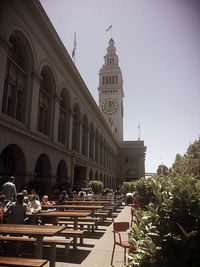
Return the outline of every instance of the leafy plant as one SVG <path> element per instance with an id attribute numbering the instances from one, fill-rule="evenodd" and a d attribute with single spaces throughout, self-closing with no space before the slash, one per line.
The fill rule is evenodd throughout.
<path id="1" fill-rule="evenodd" d="M 173 171 L 177 174 L 188 174 L 193 175 L 197 177 L 200 177 L 200 137 L 192 143 L 188 148 L 186 153 L 182 156 L 179 154 L 176 155 L 176 157 L 175 161 L 173 165 Z"/>
<path id="2" fill-rule="evenodd" d="M 142 194 L 141 198 L 144 198 L 146 191 L 146 202 L 145 209 L 143 208 L 138 210 L 134 209 L 134 212 L 137 219 L 137 224 L 134 224 L 129 234 L 130 241 L 133 245 L 133 248 L 130 252 L 130 261 L 129 266 L 134 266 L 137 264 L 142 267 L 195 267 L 200 266 L 200 239 L 199 233 L 200 195 L 200 181 L 192 176 L 186 175 L 177 177 L 171 176 L 157 176 L 147 179 L 141 179 L 135 187 L 139 188 L 138 195 Z"/>
<path id="3" fill-rule="evenodd" d="M 95 195 L 96 194 L 100 194 L 103 190 L 103 182 L 101 181 L 95 180 L 91 180 L 88 185 L 90 187 L 91 187 Z"/>

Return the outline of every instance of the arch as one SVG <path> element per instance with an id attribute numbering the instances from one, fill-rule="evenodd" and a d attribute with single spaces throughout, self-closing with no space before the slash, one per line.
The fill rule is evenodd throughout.
<path id="1" fill-rule="evenodd" d="M 14 31 L 10 36 L 9 41 L 10 45 L 8 53 L 7 62 L 7 68 L 5 78 L 2 108 L 2 112 L 11 117 L 25 124 L 27 114 L 28 102 L 28 97 L 30 92 L 31 80 L 31 72 L 32 74 L 34 64 L 32 51 L 29 43 L 25 37 L 22 33 L 18 31 Z"/>
<path id="2" fill-rule="evenodd" d="M 41 72 L 41 77 L 39 94 L 38 113 L 38 131 L 48 136 L 50 136 L 50 132 L 52 124 L 52 120 L 51 120 L 53 112 L 53 95 L 55 92 L 55 80 L 53 74 L 53 73 L 49 67 L 50 66 L 44 66 Z"/>
<path id="3" fill-rule="evenodd" d="M 78 152 L 79 152 L 80 140 L 80 109 L 78 104 L 76 103 L 74 104 L 73 113 L 73 119 L 72 136 L 72 149 Z"/>
<path id="4" fill-rule="evenodd" d="M 35 175 L 34 180 L 31 180 L 28 186 L 28 191 L 32 190 L 30 189 L 35 189 L 37 193 L 41 196 L 45 194 L 51 194 L 51 164 L 49 158 L 46 154 L 42 153 L 38 158 L 35 165 Z"/>
<path id="5" fill-rule="evenodd" d="M 88 119 L 86 114 L 85 113 L 83 117 L 82 130 L 82 154 L 86 156 L 88 155 Z"/>
<path id="6" fill-rule="evenodd" d="M 59 142 L 65 145 L 67 144 L 68 145 L 69 136 L 69 132 L 70 114 L 70 105 L 69 96 L 67 91 L 65 87 L 61 90 L 60 99 L 59 113 L 58 130 L 58 142 Z"/>
<path id="7" fill-rule="evenodd" d="M 90 169 L 89 174 L 89 179 L 92 180 L 94 176 L 93 175 L 93 171 L 94 170 Z"/>
<path id="8" fill-rule="evenodd" d="M 57 187 L 59 191 L 66 190 L 69 185 L 68 176 L 68 169 L 66 164 L 64 160 L 61 160 L 58 165 L 57 168 L 57 172 L 56 187 Z"/>
<path id="9" fill-rule="evenodd" d="M 9 144 L 9 145 L 5 147 L 0 155 L 0 174 L 2 177 L 1 181 L 0 179 L 1 185 L 5 182 L 5 181 L 7 177 L 8 176 L 12 175 L 16 177 L 16 188 L 19 190 L 23 188 L 25 184 L 26 166 L 26 162 L 25 158 L 24 153 L 18 144 Z"/>

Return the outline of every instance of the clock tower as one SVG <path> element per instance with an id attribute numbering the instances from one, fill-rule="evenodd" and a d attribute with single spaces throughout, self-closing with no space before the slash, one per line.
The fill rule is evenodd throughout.
<path id="1" fill-rule="evenodd" d="M 110 126 L 114 135 L 119 143 L 123 141 L 123 99 L 124 95 L 123 90 L 123 82 L 121 70 L 118 63 L 119 63 L 118 56 L 116 53 L 116 50 L 114 41 L 111 37 L 107 49 L 107 53 L 104 59 L 104 64 L 100 70 L 99 75 L 99 107 L 106 120 Z"/>

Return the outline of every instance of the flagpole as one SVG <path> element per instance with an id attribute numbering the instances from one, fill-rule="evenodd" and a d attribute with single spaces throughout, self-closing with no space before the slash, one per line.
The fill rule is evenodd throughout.
<path id="1" fill-rule="evenodd" d="M 74 32 L 74 38 L 73 42 L 74 48 L 73 46 L 72 57 L 75 65 L 76 59 L 76 54 L 75 56 L 76 52 L 76 48 L 77 44 L 76 37 L 76 32 Z"/>
<path id="2" fill-rule="evenodd" d="M 138 124 L 138 141 L 140 141 L 141 137 L 141 132 L 140 121 Z"/>

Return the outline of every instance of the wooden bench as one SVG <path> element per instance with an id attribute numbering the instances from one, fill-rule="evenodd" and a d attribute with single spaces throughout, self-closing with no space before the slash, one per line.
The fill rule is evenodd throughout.
<path id="1" fill-rule="evenodd" d="M 8 257 L 0 256 L 0 266 L 20 266 L 37 267 L 41 267 L 45 265 L 48 261 L 44 259 L 40 259 L 26 258 Z"/>
<path id="2" fill-rule="evenodd" d="M 88 217 L 84 218 L 79 218 L 80 223 L 81 221 L 85 221 L 94 222 L 95 224 L 95 229 L 98 229 L 98 226 L 100 222 L 100 218 L 96 217 Z"/>
<path id="3" fill-rule="evenodd" d="M 70 229 L 66 229 L 62 231 L 59 234 L 59 236 L 64 236 L 65 238 L 70 237 L 72 237 L 74 241 L 76 238 L 76 241 L 78 236 L 80 238 L 80 240 L 79 244 L 82 245 L 83 243 L 83 237 L 85 233 L 85 231 L 84 230 L 76 229 L 78 230 Z M 73 247 L 75 250 L 76 246 L 76 242 L 73 242 Z"/>
<path id="4" fill-rule="evenodd" d="M 98 218 L 100 218 L 100 222 L 103 223 L 109 215 L 109 212 L 106 210 L 99 210 L 99 211 L 94 213 L 94 216 Z"/>
<path id="5" fill-rule="evenodd" d="M 72 242 L 72 240 L 57 238 L 59 237 L 46 237 L 43 239 L 43 243 L 44 247 L 46 245 L 50 246 L 50 265 L 51 267 L 55 266 L 56 254 L 56 246 L 59 245 L 63 245 L 65 246 L 64 255 L 66 260 L 68 255 L 69 249 L 69 247 Z M 19 242 L 24 242 L 35 243 L 36 239 L 35 238 L 31 238 L 24 236 L 0 236 L 0 241 L 8 242 L 9 241 L 17 242 L 17 251 L 19 251 Z"/>
<path id="6" fill-rule="evenodd" d="M 95 222 L 89 221 L 78 221 L 78 225 L 82 231 L 83 229 L 84 231 L 84 226 L 88 227 L 87 228 L 87 232 L 89 235 L 90 231 L 94 232 L 94 230 Z M 59 219 L 58 224 L 59 225 L 74 225 L 74 222 L 71 220 L 62 220 L 60 221 Z"/>

